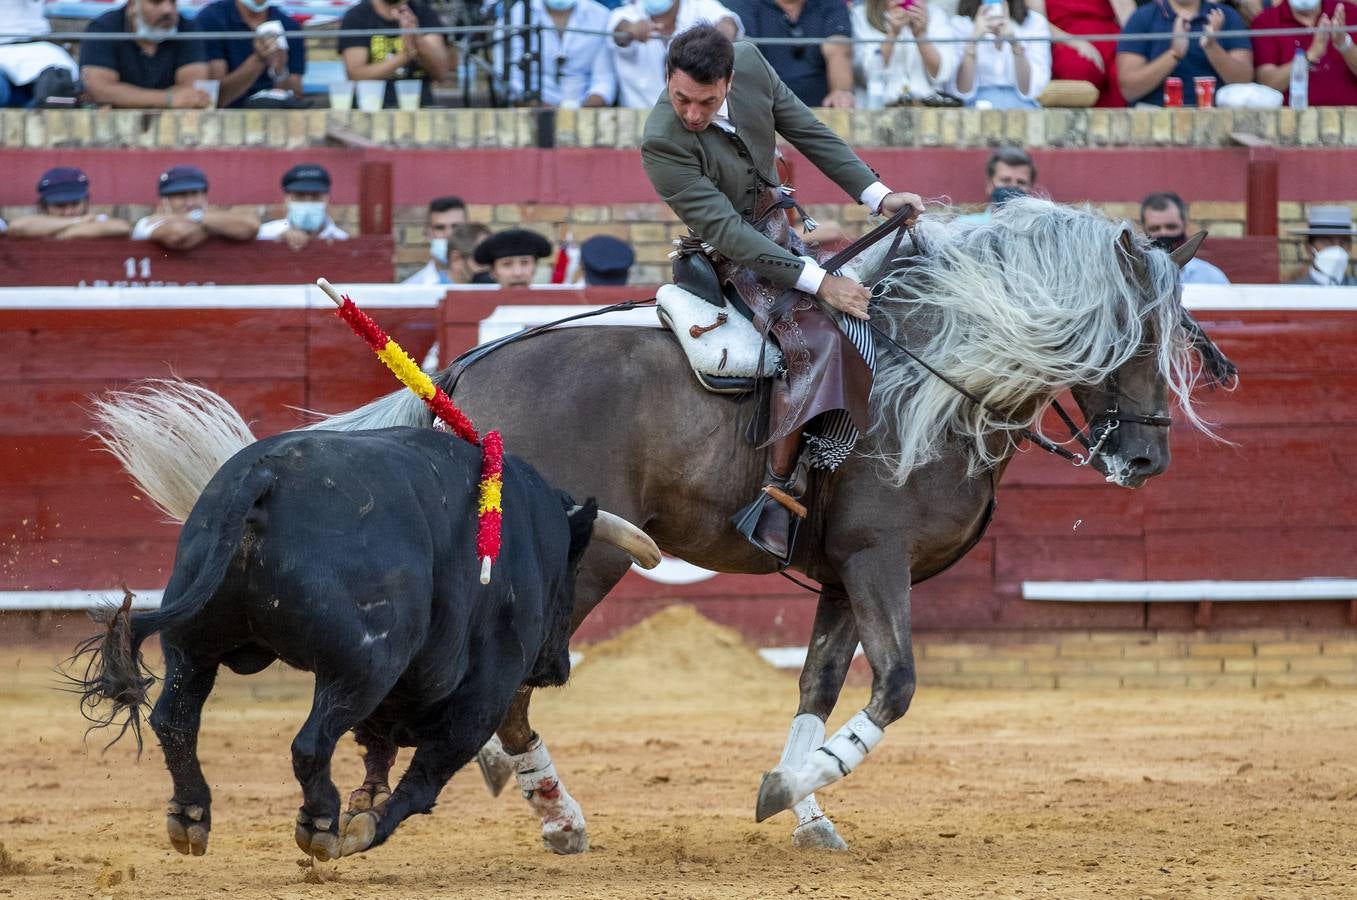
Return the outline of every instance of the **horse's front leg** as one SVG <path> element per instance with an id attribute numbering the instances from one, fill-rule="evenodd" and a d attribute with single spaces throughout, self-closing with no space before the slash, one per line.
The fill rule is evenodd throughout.
<path id="1" fill-rule="evenodd" d="M 857 629 L 846 592 L 840 586 L 828 585 L 821 590 L 812 634 L 800 679 L 800 700 L 797 714 L 792 722 L 779 765 L 794 770 L 801 768 L 810 753 L 822 745 L 825 737 L 825 721 L 835 707 L 858 642 Z M 811 793 L 793 806 L 798 821 L 792 839 L 794 848 L 846 849 L 846 845 Z"/>
<path id="2" fill-rule="evenodd" d="M 870 549 L 851 556 L 841 568 L 850 608 L 873 675 L 871 699 L 865 708 L 852 716 L 831 738 L 808 754 L 799 767 L 781 765 L 766 774 L 760 789 L 756 812 L 758 822 L 793 806 L 815 791 L 851 773 L 881 740 L 884 728 L 904 715 L 912 700 L 916 678 L 910 629 L 909 572 L 901 553 Z"/>

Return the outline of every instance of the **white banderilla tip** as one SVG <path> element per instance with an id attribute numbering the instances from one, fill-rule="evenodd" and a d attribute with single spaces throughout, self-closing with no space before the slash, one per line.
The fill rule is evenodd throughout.
<path id="1" fill-rule="evenodd" d="M 488 556 L 482 558 L 480 574 L 480 582 L 483 586 L 489 584 L 491 579 L 492 559 Z"/>

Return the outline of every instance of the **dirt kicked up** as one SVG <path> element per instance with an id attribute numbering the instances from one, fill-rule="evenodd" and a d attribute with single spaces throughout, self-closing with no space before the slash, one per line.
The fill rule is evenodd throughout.
<path id="1" fill-rule="evenodd" d="M 625 897 L 1350 897 L 1357 896 L 1357 693 L 1341 691 L 1040 693 L 919 690 L 912 710 L 852 777 L 820 795 L 851 849 L 843 853 L 798 853 L 789 848 L 790 814 L 756 826 L 752 815 L 760 772 L 776 763 L 796 701 L 795 677 L 772 670 L 733 634 L 676 608 L 587 653 L 570 687 L 538 698 L 534 712 L 568 788 L 585 807 L 593 849 L 581 857 L 556 857 L 541 848 L 536 823 L 510 787 L 498 800 L 488 796 L 474 767 L 456 775 L 431 816 L 411 819 L 386 845 L 312 873 L 291 838 L 300 792 L 291 774 L 289 746 L 310 705 L 310 677 L 276 667 L 249 679 L 224 673 L 206 709 L 200 753 L 214 793 L 213 829 L 206 857 L 180 857 L 167 842 L 163 814 L 171 788 L 152 734 L 139 764 L 130 739 L 100 756 L 100 733 L 83 749 L 75 697 L 52 690 L 52 648 L 0 650 L 0 898 L 76 898 Z M 335 777 L 343 796 L 362 779 L 355 746 L 346 739 L 336 757 Z M 865 689 L 849 688 L 831 727 L 865 703 Z"/>

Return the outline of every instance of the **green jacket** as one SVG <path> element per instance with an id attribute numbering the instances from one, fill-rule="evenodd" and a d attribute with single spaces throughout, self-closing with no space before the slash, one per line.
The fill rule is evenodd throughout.
<path id="1" fill-rule="evenodd" d="M 794 287 L 805 262 L 761 234 L 751 224 L 756 197 L 766 188 L 779 185 L 775 161 L 776 134 L 780 134 L 855 200 L 878 176 L 791 92 L 753 44 L 736 42 L 734 74 L 726 109 L 737 134 L 729 135 L 714 124 L 699 133 L 686 130 L 665 94 L 648 116 L 642 144 L 642 165 L 659 195 L 694 233 L 723 255 L 742 264 L 780 288 Z"/>

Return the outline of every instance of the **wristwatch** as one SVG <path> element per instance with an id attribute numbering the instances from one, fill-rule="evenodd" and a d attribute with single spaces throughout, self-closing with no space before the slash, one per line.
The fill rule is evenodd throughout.
<path id="1" fill-rule="evenodd" d="M 187 218 L 194 223 L 201 223 L 205 217 L 205 211 L 200 208 L 191 209 L 187 214 Z"/>

